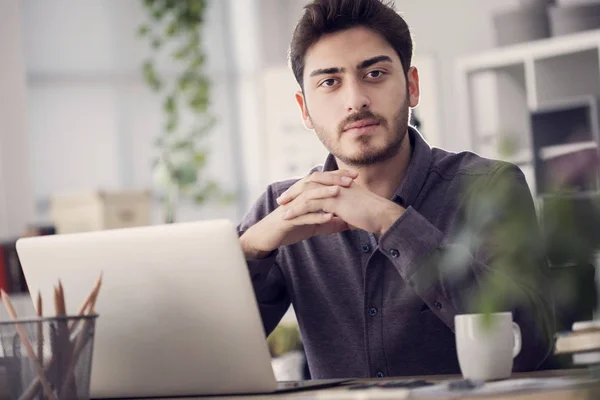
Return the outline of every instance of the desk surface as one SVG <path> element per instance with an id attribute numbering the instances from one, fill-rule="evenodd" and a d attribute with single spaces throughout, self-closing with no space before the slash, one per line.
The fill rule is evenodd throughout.
<path id="1" fill-rule="evenodd" d="M 315 399 L 323 400 L 352 399 L 396 399 L 409 398 L 408 393 L 405 389 L 378 389 L 348 390 L 348 387 L 363 383 L 399 381 L 403 379 L 420 380 L 439 382 L 460 378 L 460 376 L 452 375 L 444 376 L 423 376 L 402 378 L 398 377 L 386 379 L 357 379 L 338 386 L 322 389 L 264 395 L 199 397 L 196 399 L 215 399 L 228 400 L 232 399 L 271 400 L 278 400 L 286 398 L 310 400 Z M 499 395 L 491 395 L 479 396 L 457 394 L 452 397 L 446 396 L 442 398 L 478 400 L 476 399 L 495 400 L 513 400 L 517 399 L 528 400 L 551 400 L 566 399 L 587 400 L 600 398 L 600 380 L 580 384 L 567 389 L 531 390 L 518 393 L 507 393 Z M 589 375 L 586 369 L 574 370 L 544 371 L 529 373 L 514 374 L 511 379 L 528 378 L 550 378 L 554 377 L 579 378 L 584 378 Z M 434 396 L 430 397 L 419 397 L 419 399 L 435 398 L 440 399 L 441 397 Z"/>

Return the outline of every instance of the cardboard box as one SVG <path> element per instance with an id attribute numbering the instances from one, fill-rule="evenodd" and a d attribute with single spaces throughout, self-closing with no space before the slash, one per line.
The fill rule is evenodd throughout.
<path id="1" fill-rule="evenodd" d="M 52 196 L 50 213 L 58 234 L 93 231 L 151 225 L 151 193 L 147 191 L 124 191 L 114 192 L 94 191 L 90 192 L 63 194 Z"/>

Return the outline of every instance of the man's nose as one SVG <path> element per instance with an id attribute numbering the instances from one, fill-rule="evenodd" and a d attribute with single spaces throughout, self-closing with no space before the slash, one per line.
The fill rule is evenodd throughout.
<path id="1" fill-rule="evenodd" d="M 349 114 L 355 113 L 370 108 L 370 100 L 366 93 L 364 89 L 359 83 L 355 82 L 348 82 L 347 91 L 347 102 L 346 107 Z"/>

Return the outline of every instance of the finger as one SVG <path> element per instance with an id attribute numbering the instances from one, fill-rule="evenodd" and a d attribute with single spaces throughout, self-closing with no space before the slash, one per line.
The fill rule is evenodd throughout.
<path id="1" fill-rule="evenodd" d="M 309 188 L 313 184 L 317 184 L 329 186 L 336 185 L 344 187 L 350 186 L 353 180 L 358 176 L 358 172 L 347 170 L 335 170 L 337 171 L 319 172 L 314 172 L 309 176 L 299 181 L 278 197 L 276 201 L 280 205 L 287 204 Z"/>
<path id="2" fill-rule="evenodd" d="M 358 175 L 357 173 L 352 171 L 346 170 L 339 170 L 335 171 L 319 172 L 314 172 L 307 178 L 307 182 L 311 182 L 320 184 L 325 185 L 340 185 L 345 187 L 349 186 L 352 182 Z"/>
<path id="3" fill-rule="evenodd" d="M 334 217 L 332 213 L 308 213 L 295 218 L 288 221 L 290 223 L 295 226 L 312 225 L 316 225 L 327 224 L 333 221 Z"/>
<path id="4" fill-rule="evenodd" d="M 324 223 L 317 226 L 316 231 L 316 235 L 320 235 L 337 233 L 345 231 L 350 229 L 348 224 L 339 217 L 334 217 L 328 222 Z"/>
<path id="5" fill-rule="evenodd" d="M 286 206 L 287 208 L 282 215 L 283 219 L 291 219 L 307 213 L 323 211 L 327 204 L 325 200 L 336 196 L 340 193 L 340 188 L 336 186 L 329 186 L 307 191 Z"/>

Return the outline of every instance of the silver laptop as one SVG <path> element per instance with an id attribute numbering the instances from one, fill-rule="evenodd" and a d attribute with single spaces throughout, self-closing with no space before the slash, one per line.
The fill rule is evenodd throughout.
<path id="1" fill-rule="evenodd" d="M 91 397 L 98 398 L 253 393 L 266 393 L 282 390 L 333 385 L 344 380 L 276 383 L 261 320 L 246 264 L 234 224 L 226 220 L 206 221 L 21 239 L 17 243 L 17 249 L 30 293 L 40 291 L 45 299 L 53 299 L 53 287 L 60 277 L 64 287 L 68 313 L 74 315 L 99 276 L 103 272 L 103 282 L 96 308 L 98 315 L 92 364 Z"/>

